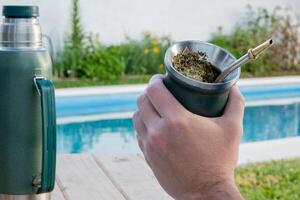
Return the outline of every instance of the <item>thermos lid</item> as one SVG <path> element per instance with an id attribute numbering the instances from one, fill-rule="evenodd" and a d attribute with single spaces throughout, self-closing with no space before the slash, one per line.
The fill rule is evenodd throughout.
<path id="1" fill-rule="evenodd" d="M 3 16 L 4 16 L 8 18 L 27 18 L 38 17 L 39 15 L 39 10 L 38 6 L 3 6 L 3 10 L 2 12 Z"/>

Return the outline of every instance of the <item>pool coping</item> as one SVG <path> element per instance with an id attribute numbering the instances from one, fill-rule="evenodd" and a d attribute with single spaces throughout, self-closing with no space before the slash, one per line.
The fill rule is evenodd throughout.
<path id="1" fill-rule="evenodd" d="M 298 158 L 300 157 L 300 137 L 291 137 L 287 138 L 275 139 L 271 140 L 263 141 L 247 143 L 244 143 L 240 145 L 238 165 L 243 165 L 251 163 L 265 162 L 269 161 L 278 160 Z"/>
<path id="2" fill-rule="evenodd" d="M 133 84 L 131 85 L 122 85 L 100 86 L 86 87 L 70 88 L 66 88 L 56 89 L 56 93 L 55 91 L 57 97 L 73 96 L 96 95 L 110 94 L 123 93 L 127 93 L 140 92 L 144 90 L 146 88 L 147 84 Z M 267 85 L 286 84 L 299 83 L 300 85 L 300 76 L 281 76 L 279 77 L 274 77 L 254 78 L 250 78 L 240 79 L 237 84 L 239 86 L 250 86 Z"/>

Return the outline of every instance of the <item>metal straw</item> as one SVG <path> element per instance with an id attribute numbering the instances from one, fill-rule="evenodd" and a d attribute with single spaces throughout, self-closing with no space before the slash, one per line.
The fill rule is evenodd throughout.
<path id="1" fill-rule="evenodd" d="M 258 46 L 254 48 L 250 48 L 247 53 L 231 64 L 227 67 L 225 69 L 217 78 L 215 81 L 215 83 L 220 83 L 224 82 L 224 80 L 231 72 L 252 60 L 255 60 L 258 56 L 260 54 L 271 46 L 273 42 L 272 39 L 268 39 L 268 40 Z"/>

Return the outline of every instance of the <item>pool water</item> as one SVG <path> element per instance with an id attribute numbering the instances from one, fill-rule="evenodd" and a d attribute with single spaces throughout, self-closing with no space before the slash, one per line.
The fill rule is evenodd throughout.
<path id="1" fill-rule="evenodd" d="M 99 114 L 130 112 L 136 110 L 136 99 L 140 93 L 124 93 L 122 94 L 94 95 L 84 96 L 58 97 L 56 98 L 57 106 L 57 118 L 76 116 L 81 116 Z M 284 85 L 272 85 L 256 87 L 253 86 L 241 87 L 240 88 L 242 92 L 245 97 L 246 101 L 263 100 L 271 99 L 290 98 L 300 97 L 300 84 L 286 84 Z"/>
<path id="2" fill-rule="evenodd" d="M 132 119 L 110 119 L 104 120 L 62 124 L 58 124 L 57 130 L 58 144 L 58 153 L 74 153 L 91 152 L 109 154 L 131 154 L 139 152 L 136 140 Z M 299 102 L 282 105 L 263 105 L 249 106 L 245 108 L 244 123 L 244 134 L 241 142 L 250 142 L 274 139 L 290 137 L 300 136 L 300 111 L 299 106 Z M 131 112 L 136 109 L 135 100 L 138 94 L 133 92 L 132 94 L 93 96 L 82 96 L 77 98 L 63 97 L 57 97 L 57 110 L 59 118 L 74 116 L 83 116 L 97 114 L 103 114 L 119 112 Z M 300 97 L 300 86 L 296 85 L 272 86 L 256 88 L 248 87 L 240 88 L 245 97 L 246 101 Z"/>

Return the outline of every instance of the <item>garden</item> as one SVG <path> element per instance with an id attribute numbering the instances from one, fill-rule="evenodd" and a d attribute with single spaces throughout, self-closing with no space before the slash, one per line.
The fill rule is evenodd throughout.
<path id="1" fill-rule="evenodd" d="M 167 48 L 174 42 L 169 35 L 161 36 L 144 31 L 140 39 L 135 39 L 128 37 L 122 44 L 112 44 L 108 45 L 102 43 L 100 37 L 96 34 L 86 32 L 81 22 L 81 18 L 79 4 L 79 0 L 74 0 L 73 5 L 71 21 L 71 31 L 67 35 L 62 49 L 55 53 L 54 59 L 54 67 L 55 83 L 56 87 L 70 87 L 104 85 L 142 83 L 146 83 L 152 74 L 161 73 L 165 73 L 164 64 L 164 55 Z M 242 68 L 242 77 L 258 77 L 269 76 L 292 75 L 300 74 L 300 58 L 299 54 L 300 44 L 300 36 L 299 29 L 300 25 L 299 16 L 289 9 L 282 8 L 278 6 L 270 11 L 264 8 L 254 8 L 249 5 L 245 8 L 245 13 L 230 32 L 225 34 L 222 26 L 212 33 L 209 42 L 216 44 L 228 50 L 237 57 L 239 57 L 246 52 L 248 48 L 253 47 L 271 37 L 274 39 L 275 43 L 273 47 L 259 59 L 255 62 L 251 62 Z"/>

